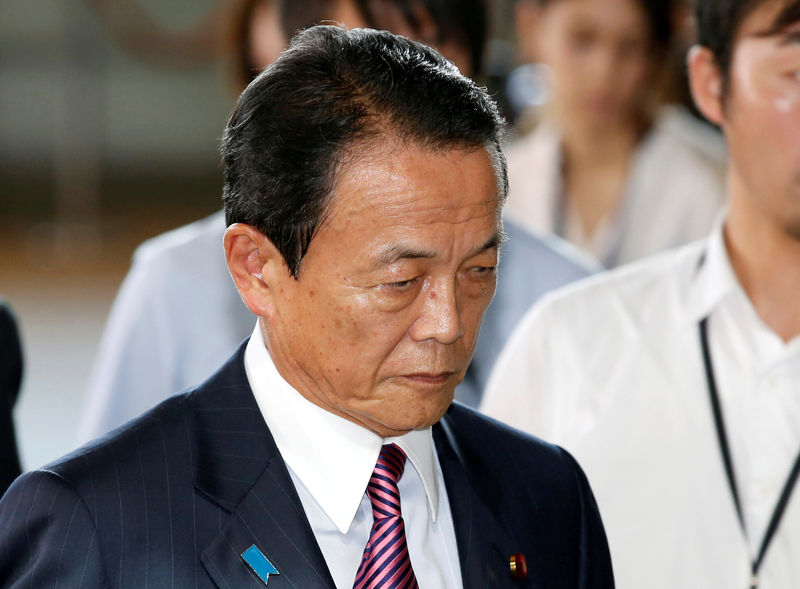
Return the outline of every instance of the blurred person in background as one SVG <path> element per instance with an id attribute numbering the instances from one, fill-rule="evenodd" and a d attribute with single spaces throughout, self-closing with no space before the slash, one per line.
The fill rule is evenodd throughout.
<path id="1" fill-rule="evenodd" d="M 619 588 L 682 589 L 734 588 L 789 589 L 800 587 L 800 499 L 796 488 L 800 465 L 800 52 L 800 0 L 704 0 L 697 4 L 699 43 L 689 54 L 691 88 L 700 111 L 722 129 L 730 152 L 726 213 L 704 240 L 616 270 L 547 298 L 527 316 L 499 359 L 482 407 L 486 413 L 573 451 L 592 482 L 608 535 Z"/>
<path id="2" fill-rule="evenodd" d="M 79 434 L 80 441 L 91 439 L 121 424 L 176 391 L 204 380 L 252 330 L 252 317 L 242 303 L 229 275 L 221 245 L 226 225 L 221 213 L 157 237 L 137 248 L 132 267 L 121 288 L 110 314 L 90 384 L 86 415 Z M 353 27 L 369 24 L 413 36 L 437 45 L 468 75 L 480 70 L 487 29 L 487 14 L 483 0 L 371 1 L 367 2 L 327 1 L 278 3 L 268 0 L 248 0 L 237 7 L 232 45 L 235 61 L 232 68 L 241 89 L 276 57 L 293 31 L 327 19 Z M 457 399 L 476 407 L 499 350 L 530 304 L 547 291 L 588 275 L 595 268 L 561 239 L 536 237 L 512 223 L 506 223 L 507 241 L 503 253 L 497 294 L 486 314 L 472 364 L 457 392 Z"/>
<path id="3" fill-rule="evenodd" d="M 529 115 L 536 120 L 533 131 L 519 138 L 509 149 L 509 172 L 512 186 L 506 214 L 531 230 L 557 233 L 609 268 L 706 236 L 724 198 L 724 144 L 710 126 L 702 125 L 683 108 L 659 104 L 668 72 L 664 66 L 674 42 L 675 4 L 664 0 L 518 0 L 516 7 L 516 29 L 521 52 L 527 60 L 541 64 L 537 68 L 545 82 L 546 103 Z"/>
<path id="4" fill-rule="evenodd" d="M 18 329 L 12 313 L 6 302 L 0 299 L 0 497 L 14 480 L 21 473 L 21 469 L 17 449 L 13 419 L 13 409 L 20 391 L 23 369 L 23 358 Z"/>

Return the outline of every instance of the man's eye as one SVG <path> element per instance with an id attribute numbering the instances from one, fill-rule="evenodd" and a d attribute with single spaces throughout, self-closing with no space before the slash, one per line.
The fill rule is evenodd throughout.
<path id="1" fill-rule="evenodd" d="M 479 266 L 472 269 L 475 273 L 481 276 L 494 274 L 497 270 L 496 266 Z"/>
<path id="2" fill-rule="evenodd" d="M 402 291 L 407 290 L 416 282 L 417 278 L 413 278 L 408 280 L 398 281 L 384 284 L 383 286 L 392 290 L 398 291 Z"/>

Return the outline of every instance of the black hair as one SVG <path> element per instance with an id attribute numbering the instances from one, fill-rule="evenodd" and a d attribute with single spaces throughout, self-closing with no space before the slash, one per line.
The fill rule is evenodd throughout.
<path id="1" fill-rule="evenodd" d="M 733 50 L 742 22 L 756 9 L 769 0 L 696 0 L 696 18 L 698 43 L 710 49 L 722 74 L 725 88 L 728 87 L 730 68 Z M 800 3 L 796 0 L 784 1 L 784 6 L 768 31 L 761 32 L 767 35 L 777 33 L 792 23 L 800 21 Z"/>
<path id="2" fill-rule="evenodd" d="M 647 17 L 649 35 L 652 45 L 653 52 L 657 58 L 667 54 L 672 45 L 675 32 L 675 26 L 674 17 L 676 0 L 636 0 Z M 544 7 L 558 0 L 534 0 Z M 697 0 L 701 3 L 705 0 Z"/>
<path id="3" fill-rule="evenodd" d="M 382 141 L 397 140 L 436 151 L 457 148 L 486 148 L 496 170 L 500 206 L 507 193 L 506 163 L 500 147 L 504 123 L 492 98 L 436 51 L 424 45 L 387 32 L 362 29 L 348 31 L 332 26 L 315 26 L 294 36 L 290 48 L 243 91 L 225 130 L 221 146 L 226 173 L 223 194 L 227 224 L 242 222 L 262 231 L 281 253 L 292 275 L 296 277 L 311 240 L 322 221 L 342 168 L 354 157 L 367 153 Z"/>

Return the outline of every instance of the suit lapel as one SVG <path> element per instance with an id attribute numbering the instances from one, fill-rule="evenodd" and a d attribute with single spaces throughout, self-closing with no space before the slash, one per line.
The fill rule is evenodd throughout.
<path id="1" fill-rule="evenodd" d="M 244 562 L 241 555 L 254 544 L 280 574 L 268 577 L 268 587 L 277 589 L 290 587 L 300 589 L 333 589 L 334 585 L 283 461 L 276 457 L 270 463 L 255 485 L 233 512 L 229 521 L 203 553 L 201 558 L 208 571 L 220 587 L 264 587 L 263 583 Z"/>
<path id="2" fill-rule="evenodd" d="M 476 466 L 465 459 L 451 424 L 452 408 L 433 429 L 434 439 L 445 482 L 455 530 L 464 589 L 481 589 L 511 587 L 532 587 L 529 581 L 517 581 L 511 577 L 509 561 L 511 555 L 521 551 L 520 545 L 506 527 L 494 515 L 474 483 L 481 474 L 474 472 Z M 492 496 L 495 504 L 502 502 L 502 492 L 499 488 Z"/>
<path id="3" fill-rule="evenodd" d="M 293 587 L 305 589 L 333 589 L 334 585 L 285 464 L 264 421 L 246 378 L 243 361 L 244 344 L 232 359 L 194 393 L 195 405 L 195 488 L 229 514 L 218 534 L 201 553 L 201 561 L 216 584 L 222 588 L 265 587 L 263 583 L 240 556 L 253 544 L 277 569 L 280 574 L 268 576 L 268 586 L 272 589 Z"/>

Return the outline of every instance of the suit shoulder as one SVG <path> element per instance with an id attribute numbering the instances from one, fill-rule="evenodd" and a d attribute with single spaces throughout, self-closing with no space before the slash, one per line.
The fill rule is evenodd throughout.
<path id="1" fill-rule="evenodd" d="M 95 519 L 86 501 L 76 489 L 58 473 L 44 469 L 24 473 L 12 485 L 0 501 L 0 583 L 5 587 L 48 587 L 61 585 L 71 587 L 108 587 L 108 577 L 101 551 Z"/>
<path id="2" fill-rule="evenodd" d="M 560 520 L 576 525 L 577 520 L 583 516 L 585 503 L 592 504 L 593 498 L 589 484 L 582 469 L 575 459 L 564 449 L 497 421 L 466 407 L 454 404 L 442 421 L 442 425 L 468 473 L 473 488 L 489 503 L 496 502 L 497 498 L 504 498 L 497 508 L 501 513 L 510 506 L 528 505 L 527 517 L 532 520 L 549 521 L 548 525 L 557 526 Z M 516 511 L 517 517 L 523 517 L 523 511 Z"/>
<path id="3" fill-rule="evenodd" d="M 169 454 L 189 453 L 186 420 L 191 419 L 194 402 L 193 390 L 174 395 L 140 416 L 99 438 L 90 442 L 61 458 L 43 467 L 43 471 L 50 472 L 72 485 L 81 492 L 85 492 L 87 488 L 102 487 L 106 482 L 117 478 L 120 472 L 138 471 L 142 465 L 153 461 L 154 457 L 162 458 L 169 448 Z"/>
<path id="4" fill-rule="evenodd" d="M 544 266 L 570 278 L 574 280 L 594 273 L 600 270 L 597 264 L 570 243 L 558 236 L 536 232 L 528 228 L 524 227 L 511 217 L 504 218 L 504 226 L 508 240 L 504 247 L 501 264 L 511 262 L 519 267 Z"/>
<path id="5" fill-rule="evenodd" d="M 571 467 L 568 455 L 562 448 L 485 415 L 473 409 L 458 403 L 453 403 L 443 419 L 443 425 L 457 445 L 460 452 L 470 460 L 483 463 L 489 471 L 496 469 L 505 471 L 509 465 L 521 466 L 529 462 L 541 466 L 545 464 L 566 466 Z"/>

